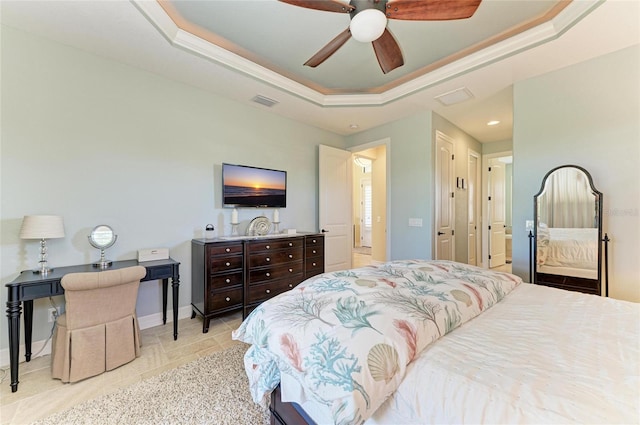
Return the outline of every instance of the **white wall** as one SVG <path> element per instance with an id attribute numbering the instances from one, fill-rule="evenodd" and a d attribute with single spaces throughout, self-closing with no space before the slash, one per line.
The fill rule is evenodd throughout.
<path id="1" fill-rule="evenodd" d="M 524 220 L 533 220 L 533 197 L 539 190 L 542 179 L 549 170 L 563 164 L 579 165 L 589 171 L 597 189 L 603 193 L 603 229 L 610 237 L 610 296 L 640 303 L 640 79 L 640 46 L 632 47 L 516 84 L 514 88 L 514 126 L 513 149 L 514 162 L 513 197 L 513 271 L 528 279 L 528 241 Z"/>
<path id="2" fill-rule="evenodd" d="M 180 306 L 188 308 L 190 301 L 190 239 L 203 236 L 206 223 L 214 223 L 217 232 L 229 233 L 230 210 L 221 208 L 220 163 L 227 162 L 281 169 L 288 172 L 288 207 L 280 211 L 282 226 L 317 232 L 317 152 L 319 143 L 344 148 L 344 139 L 340 136 L 283 118 L 266 111 L 262 106 L 250 107 L 218 97 L 210 93 L 2 26 L 2 56 L 1 201 L 0 277 L 4 285 L 13 280 L 19 272 L 36 266 L 39 246 L 38 241 L 22 241 L 18 237 L 22 216 L 32 214 L 58 214 L 64 216 L 66 238 L 49 241 L 49 259 L 52 266 L 81 264 L 98 260 L 99 252 L 88 244 L 87 236 L 98 223 L 111 225 L 118 236 L 116 244 L 107 250 L 107 258 L 114 260 L 135 258 L 140 248 L 167 247 L 174 259 L 181 262 Z M 140 317 L 161 312 L 160 284 L 148 282 L 141 285 L 137 309 Z M 45 339 L 51 327 L 46 322 L 47 299 L 34 302 L 34 341 Z M 272 211 L 240 210 L 240 220 L 245 223 L 263 212 L 271 218 Z M 8 347 L 6 315 L 2 314 L 0 330 L 0 348 Z M 4 288 L 0 300 L 3 307 L 7 301 Z"/>

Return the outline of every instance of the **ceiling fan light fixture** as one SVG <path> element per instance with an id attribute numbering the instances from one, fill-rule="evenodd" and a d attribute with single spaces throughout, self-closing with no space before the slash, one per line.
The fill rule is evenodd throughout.
<path id="1" fill-rule="evenodd" d="M 377 9 L 367 9 L 357 13 L 352 19 L 350 23 L 350 31 L 353 38 L 361 42 L 371 42 L 379 38 L 383 33 L 386 27 L 387 19 L 384 13 Z"/>

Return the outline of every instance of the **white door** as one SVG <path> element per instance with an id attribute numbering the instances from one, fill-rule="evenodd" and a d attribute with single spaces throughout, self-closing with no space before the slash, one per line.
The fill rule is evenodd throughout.
<path id="1" fill-rule="evenodd" d="M 351 212 L 352 208 L 352 198 L 351 194 L 352 176 L 351 153 L 347 151 L 327 146 L 319 145 L 319 222 L 321 230 L 325 236 L 325 272 L 347 269 L 351 268 L 352 222 Z"/>
<path id="2" fill-rule="evenodd" d="M 481 198 L 479 189 L 481 179 L 480 174 L 481 170 L 480 165 L 480 155 L 473 151 L 469 151 L 468 158 L 468 181 L 465 185 L 467 190 L 468 202 L 468 264 L 475 265 L 480 265 L 480 241 L 479 234 L 481 202 Z"/>
<path id="3" fill-rule="evenodd" d="M 506 213 L 505 164 L 494 158 L 489 160 L 489 171 L 488 175 L 489 181 L 489 198 L 488 202 L 489 222 L 489 267 L 492 268 L 506 264 L 505 226 L 506 220 Z"/>
<path id="4" fill-rule="evenodd" d="M 454 199 L 454 147 L 452 139 L 440 132 L 436 132 L 435 176 L 435 182 L 436 186 L 435 191 L 435 220 L 436 224 L 435 233 L 435 259 L 442 260 L 454 260 L 454 248 L 455 250 L 454 239 L 455 213 L 454 208 L 455 204 Z"/>
<path id="5" fill-rule="evenodd" d="M 371 179 L 362 179 L 361 184 L 361 210 L 360 214 L 361 220 L 361 246 L 366 247 L 372 247 L 372 190 Z"/>

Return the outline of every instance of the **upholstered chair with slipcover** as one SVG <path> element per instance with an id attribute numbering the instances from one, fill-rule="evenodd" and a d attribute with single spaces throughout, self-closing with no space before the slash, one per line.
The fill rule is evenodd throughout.
<path id="1" fill-rule="evenodd" d="M 76 273 L 66 275 L 60 280 L 65 292 L 66 312 L 58 317 L 52 343 L 52 377 L 67 382 L 75 382 L 116 368 L 133 360 L 140 355 L 139 327 L 135 311 L 137 295 L 140 282 L 147 272 L 141 265 L 127 268 L 96 272 Z"/>

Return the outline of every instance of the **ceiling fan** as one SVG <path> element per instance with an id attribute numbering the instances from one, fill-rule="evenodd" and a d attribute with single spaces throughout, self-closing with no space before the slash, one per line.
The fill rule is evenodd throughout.
<path id="1" fill-rule="evenodd" d="M 373 47 L 380 67 L 385 74 L 403 65 L 404 61 L 400 47 L 392 34 L 386 27 L 387 19 L 408 20 L 452 20 L 469 18 L 474 14 L 482 0 L 351 0 L 348 4 L 339 0 L 278 0 L 285 3 L 306 8 L 324 11 L 343 13 L 349 13 L 351 19 L 350 26 L 327 44 L 303 65 L 316 67 L 327 59 L 352 37 L 360 42 L 372 42 Z"/>

